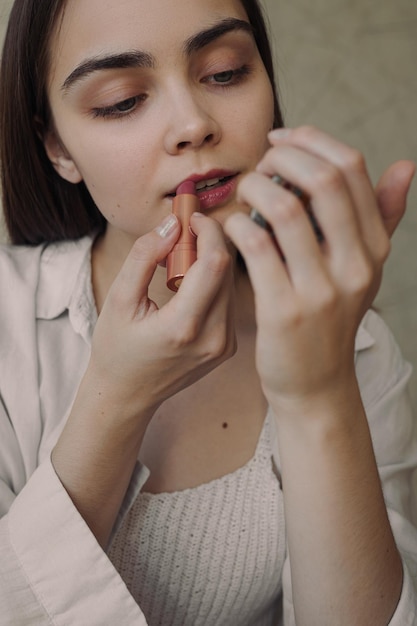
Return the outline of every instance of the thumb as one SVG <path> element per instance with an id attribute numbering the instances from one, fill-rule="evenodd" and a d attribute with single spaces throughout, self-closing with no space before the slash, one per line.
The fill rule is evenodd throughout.
<path id="1" fill-rule="evenodd" d="M 376 187 L 376 196 L 381 216 L 385 226 L 388 236 L 391 237 L 396 229 L 405 212 L 408 194 L 416 169 L 416 165 L 411 161 L 402 160 L 395 163 L 388 167 L 381 177 Z"/>
<path id="2" fill-rule="evenodd" d="M 148 288 L 158 263 L 161 263 L 171 250 L 177 240 L 180 233 L 180 224 L 176 215 L 170 214 L 153 230 L 136 240 L 115 280 L 110 288 L 107 300 L 111 300 L 112 304 L 116 306 L 120 312 L 130 313 L 136 311 L 143 298 L 147 299 Z"/>

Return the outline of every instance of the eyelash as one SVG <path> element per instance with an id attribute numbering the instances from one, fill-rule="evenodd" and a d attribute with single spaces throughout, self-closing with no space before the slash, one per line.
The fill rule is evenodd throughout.
<path id="1" fill-rule="evenodd" d="M 244 78 L 250 74 L 251 69 L 248 65 L 244 65 L 234 70 L 233 69 L 227 70 L 220 72 L 214 74 L 205 79 L 205 82 L 209 82 L 214 85 L 226 88 L 231 87 L 237 85 L 244 80 Z M 230 80 L 224 83 L 213 80 L 215 77 L 224 76 L 226 75 L 230 75 Z"/>
<path id="2" fill-rule="evenodd" d="M 118 119 L 122 118 L 126 118 L 132 115 L 143 102 L 147 99 L 147 94 L 130 97 L 111 106 L 93 108 L 92 113 L 94 118 L 114 118 Z M 248 65 L 244 65 L 236 69 L 227 70 L 213 74 L 202 81 L 205 83 L 210 83 L 211 85 L 225 89 L 238 85 L 250 74 L 251 69 Z M 215 80 L 216 77 L 226 77 L 230 74 L 230 79 L 224 82 Z M 120 107 L 130 103 L 133 105 L 125 110 L 120 110 Z"/>
<path id="3" fill-rule="evenodd" d="M 94 108 L 92 111 L 94 118 L 118 118 L 127 117 L 133 114 L 133 113 L 140 104 L 146 100 L 147 95 L 140 95 L 131 97 L 110 106 Z M 119 109 L 122 105 L 126 105 L 128 103 L 132 103 L 132 107 L 129 108 L 124 111 Z"/>

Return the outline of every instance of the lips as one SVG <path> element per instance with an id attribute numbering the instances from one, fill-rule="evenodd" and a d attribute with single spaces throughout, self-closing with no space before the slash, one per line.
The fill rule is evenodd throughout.
<path id="1" fill-rule="evenodd" d="M 200 201 L 200 208 L 205 211 L 219 207 L 227 203 L 227 201 L 236 193 L 237 179 L 237 175 L 233 176 L 229 176 L 215 179 L 209 179 L 211 184 L 210 185 L 206 185 L 199 189 L 195 188 Z"/>
<path id="2" fill-rule="evenodd" d="M 217 169 L 219 170 L 212 170 L 204 174 L 193 174 L 188 176 L 185 180 L 194 182 L 196 188 L 196 192 L 199 198 L 201 210 L 207 210 L 213 208 L 226 202 L 236 189 L 238 173 L 230 171 Z M 169 197 L 175 197 L 175 189 L 170 193 L 166 195 Z"/>
<path id="3" fill-rule="evenodd" d="M 176 190 L 178 188 L 179 184 L 185 181 L 193 181 L 198 192 L 204 191 L 220 185 L 224 183 L 229 179 L 237 175 L 237 173 L 233 171 L 222 170 L 218 169 L 214 170 L 214 169 L 202 174 L 191 174 L 182 180 L 179 180 L 172 191 L 167 194 L 167 196 L 175 196 Z"/>

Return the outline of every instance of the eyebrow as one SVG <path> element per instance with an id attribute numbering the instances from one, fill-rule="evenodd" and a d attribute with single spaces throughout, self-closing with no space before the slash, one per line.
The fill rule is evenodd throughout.
<path id="1" fill-rule="evenodd" d="M 77 82 L 85 78 L 92 73 L 103 70 L 137 68 L 150 68 L 154 67 L 154 61 L 153 56 L 141 51 L 132 51 L 118 54 L 107 55 L 103 57 L 95 57 L 88 59 L 77 66 L 65 80 L 61 88 L 65 93 Z"/>
<path id="2" fill-rule="evenodd" d="M 154 68 L 156 64 L 153 54 L 138 50 L 134 50 L 127 52 L 94 57 L 85 60 L 74 69 L 65 80 L 62 85 L 61 90 L 67 93 L 73 85 L 83 79 L 95 72 L 114 69 L 145 68 Z M 252 25 L 246 21 L 235 18 L 226 18 L 217 23 L 213 26 L 197 33 L 185 41 L 184 48 L 184 52 L 188 57 L 197 52 L 222 36 L 233 31 L 243 31 L 253 36 L 254 33 Z"/>
<path id="3" fill-rule="evenodd" d="M 226 18 L 217 23 L 213 26 L 190 37 L 186 42 L 184 48 L 186 55 L 189 56 L 203 48 L 222 36 L 233 31 L 243 31 L 253 36 L 254 34 L 254 29 L 250 23 L 236 18 Z"/>

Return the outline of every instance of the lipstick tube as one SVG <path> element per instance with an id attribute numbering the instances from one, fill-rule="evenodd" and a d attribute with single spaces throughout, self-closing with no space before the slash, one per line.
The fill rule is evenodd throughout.
<path id="1" fill-rule="evenodd" d="M 176 215 L 180 222 L 182 227 L 181 234 L 175 246 L 168 256 L 166 265 L 167 273 L 167 287 L 173 291 L 177 292 L 185 274 L 197 258 L 196 236 L 192 232 L 190 228 L 190 220 L 191 216 L 195 211 L 199 211 L 199 200 L 195 190 L 195 184 L 191 181 L 185 181 L 176 189 L 176 195 L 173 199 L 172 213 Z"/>

